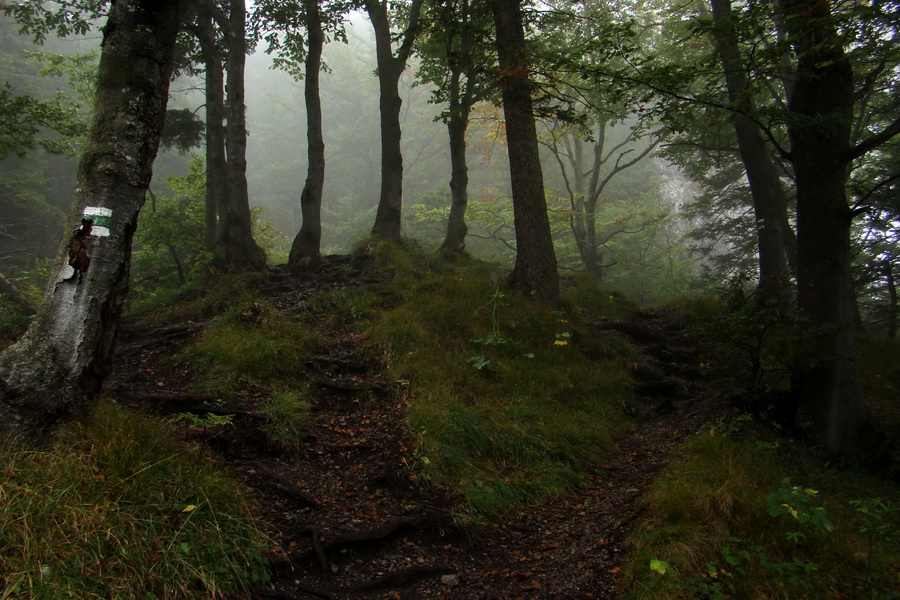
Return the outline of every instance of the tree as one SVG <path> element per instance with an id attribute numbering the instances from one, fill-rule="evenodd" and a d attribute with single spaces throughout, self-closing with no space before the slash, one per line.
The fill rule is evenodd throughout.
<path id="1" fill-rule="evenodd" d="M 783 302 L 785 289 L 791 276 L 789 259 L 793 254 L 785 242 L 792 236 L 787 216 L 787 200 L 777 166 L 773 161 L 764 131 L 754 119 L 755 111 L 750 84 L 737 41 L 737 30 L 731 8 L 731 0 L 711 0 L 715 41 L 723 69 L 733 123 L 739 150 L 749 184 L 756 224 L 759 272 L 759 292 L 761 301 L 774 304 Z"/>
<path id="2" fill-rule="evenodd" d="M 477 102 L 485 99 L 494 85 L 490 73 L 494 58 L 488 43 L 492 18 L 484 5 L 466 0 L 444 0 L 430 6 L 426 16 L 426 31 L 417 51 L 423 59 L 418 75 L 421 80 L 436 85 L 431 102 L 446 103 L 447 107 L 441 116 L 448 128 L 451 169 L 450 189 L 451 201 L 445 237 L 440 250 L 450 254 L 462 252 L 465 248 L 465 240 L 468 229 L 464 218 L 468 201 L 468 168 L 466 158 L 467 147 L 466 138 L 471 111 Z"/>
<path id="3" fill-rule="evenodd" d="M 45 300 L 28 330 L 19 341 L 0 354 L 0 431 L 4 437 L 36 439 L 63 419 L 79 416 L 87 412 L 109 369 L 129 276 L 131 243 L 140 209 L 144 202 L 164 120 L 173 63 L 173 47 L 188 6 L 185 0 L 117 0 L 111 6 L 104 33 L 93 124 L 79 167 L 67 235 L 62 244 Z"/>
<path id="4" fill-rule="evenodd" d="M 604 266 L 600 249 L 617 235 L 639 232 L 655 218 L 635 224 L 631 219 L 619 221 L 612 227 L 598 233 L 598 210 L 604 191 L 616 176 L 639 163 L 653 151 L 660 142 L 657 138 L 640 149 L 633 146 L 642 136 L 642 131 L 633 127 L 624 138 L 607 148 L 607 133 L 612 124 L 612 117 L 595 110 L 592 115 L 596 121 L 589 140 L 584 140 L 572 126 L 557 122 L 550 128 L 547 139 L 542 142 L 553 154 L 564 180 L 570 208 L 570 226 L 583 267 L 598 282 L 603 282 Z M 589 158 L 585 158 L 584 146 L 586 142 L 590 145 Z"/>
<path id="5" fill-rule="evenodd" d="M 545 197 L 533 108 L 529 64 L 527 58 L 524 27 L 521 7 L 518 0 L 491 0 L 494 16 L 501 93 L 505 118 L 516 235 L 516 262 L 509 281 L 519 294 L 554 307 L 559 301 L 559 280 Z"/>
<path id="6" fill-rule="evenodd" d="M 816 336 L 809 349 L 811 356 L 794 374 L 793 386 L 799 400 L 803 417 L 821 444 L 835 454 L 849 454 L 858 451 L 864 407 L 856 366 L 855 317 L 856 309 L 850 270 L 852 209 L 848 204 L 846 186 L 851 162 L 900 133 L 900 117 L 878 132 L 851 147 L 855 105 L 858 97 L 854 86 L 853 69 L 838 33 L 830 4 L 807 0 L 789 0 L 783 3 L 787 36 L 797 58 L 796 76 L 789 106 L 788 124 L 791 146 L 789 157 L 794 169 L 797 193 L 798 302 L 801 313 Z"/>
<path id="7" fill-rule="evenodd" d="M 218 250 L 219 242 L 219 217 L 227 213 L 227 164 L 225 146 L 225 108 L 224 73 L 222 51 L 218 38 L 213 4 L 204 2 L 200 4 L 194 32 L 200 46 L 200 55 L 205 68 L 205 97 L 206 145 L 205 149 L 206 165 L 205 242 L 208 251 L 221 257 L 223 253 Z"/>
<path id="8" fill-rule="evenodd" d="M 413 46 L 419 27 L 419 17 L 425 0 L 413 0 L 407 8 L 406 28 L 400 36 L 400 45 L 395 53 L 393 49 L 394 36 L 391 30 L 391 16 L 389 12 L 389 3 L 385 0 L 364 0 L 363 5 L 371 21 L 375 35 L 377 69 L 379 84 L 379 102 L 381 137 L 381 185 L 379 202 L 372 233 L 389 240 L 400 241 L 401 235 L 403 173 L 403 158 L 401 148 L 400 112 L 402 101 L 399 91 L 399 81 L 413 50 Z"/>
<path id="9" fill-rule="evenodd" d="M 322 56 L 326 38 L 326 26 L 338 36 L 343 36 L 342 27 L 339 22 L 345 8 L 339 6 L 324 10 L 320 0 L 303 0 L 299 2 L 258 2 L 254 19 L 268 32 L 265 36 L 269 44 L 267 52 L 276 54 L 275 63 L 298 79 L 303 78 L 307 120 L 307 151 L 308 167 L 307 176 L 300 198 L 302 221 L 300 229 L 294 239 L 289 256 L 288 266 L 293 271 L 308 267 L 319 260 L 322 233 L 321 220 L 321 209 L 325 175 L 325 150 L 322 106 L 320 94 L 320 74 L 323 68 Z M 305 65 L 302 71 L 296 65 L 301 62 Z"/>
<path id="10" fill-rule="evenodd" d="M 265 251 L 253 240 L 246 171 L 247 166 L 246 155 L 247 139 L 244 72 L 247 49 L 246 26 L 246 11 L 244 0 L 229 0 L 229 9 L 227 19 L 220 23 L 224 30 L 227 49 L 226 72 L 226 124 L 225 128 L 227 203 L 226 213 L 220 216 L 218 230 L 217 258 L 220 264 L 231 266 L 246 266 L 258 271 L 264 269 L 266 261 Z"/>

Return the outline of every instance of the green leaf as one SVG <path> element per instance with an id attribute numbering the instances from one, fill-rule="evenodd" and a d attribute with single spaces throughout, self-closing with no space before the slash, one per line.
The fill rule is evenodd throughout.
<path id="1" fill-rule="evenodd" d="M 653 558 L 651 558 L 650 563 L 650 569 L 660 574 L 661 575 L 665 575 L 670 568 L 670 566 L 667 562 Z"/>

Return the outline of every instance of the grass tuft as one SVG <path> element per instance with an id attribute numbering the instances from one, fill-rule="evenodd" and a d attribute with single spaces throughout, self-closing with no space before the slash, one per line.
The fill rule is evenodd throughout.
<path id="1" fill-rule="evenodd" d="M 0 451 L 0 574 L 0 598 L 49 600 L 103 598 L 140 599 L 205 599 L 246 594 L 250 585 L 268 579 L 261 534 L 256 530 L 236 485 L 191 451 L 174 441 L 162 424 L 137 417 L 109 403 L 100 402 L 91 418 L 42 452 L 6 448 Z"/>
<path id="2" fill-rule="evenodd" d="M 240 306 L 227 312 L 215 323 L 205 329 L 201 337 L 181 353 L 180 359 L 195 365 L 199 372 L 199 379 L 195 385 L 197 389 L 218 393 L 226 393 L 243 382 L 264 382 L 268 385 L 288 382 L 302 371 L 304 359 L 323 350 L 324 342 L 320 335 L 298 321 L 255 303 L 247 306 Z"/>
<path id="3" fill-rule="evenodd" d="M 310 412 L 311 407 L 305 396 L 309 393 L 308 387 L 301 389 L 287 389 L 273 392 L 267 402 L 262 405 L 261 410 L 269 419 L 265 429 L 270 439 L 287 452 L 297 454 L 304 448 L 303 438 L 307 433 L 312 420 Z"/>

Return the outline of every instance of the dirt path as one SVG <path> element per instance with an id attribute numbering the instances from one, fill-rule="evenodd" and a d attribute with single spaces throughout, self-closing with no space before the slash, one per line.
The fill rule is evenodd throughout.
<path id="1" fill-rule="evenodd" d="M 330 352 L 307 362 L 307 375 L 313 383 L 313 422 L 301 453 L 285 454 L 270 443 L 255 408 L 260 393 L 250 388 L 224 404 L 184 390 L 191 380 L 190 372 L 166 359 L 201 332 L 205 322 L 188 322 L 156 328 L 126 328 L 122 335 L 109 388 L 124 402 L 155 413 L 168 414 L 186 412 L 231 414 L 232 424 L 186 434 L 208 446 L 248 487 L 254 510 L 280 551 L 276 553 L 274 590 L 259 590 L 253 598 L 294 599 L 324 598 L 470 600 L 615 598 L 617 562 L 624 550 L 624 533 L 641 511 L 636 500 L 675 447 L 704 423 L 722 413 L 722 403 L 703 385 L 693 344 L 678 332 L 672 311 L 639 311 L 629 323 L 598 322 L 595 326 L 627 335 L 656 366 L 634 374 L 643 416 L 632 434 L 619 441 L 619 452 L 608 465 L 594 473 L 579 494 L 529 508 L 477 539 L 469 539 L 453 526 L 446 499 L 416 483 L 411 441 L 405 428 L 406 390 L 400 383 L 387 380 L 379 364 L 358 355 L 364 338 L 348 331 L 323 331 Z M 374 282 L 363 267 L 344 257 L 331 257 L 327 265 L 314 276 L 295 278 L 276 267 L 261 291 L 270 305 L 285 312 L 304 310 L 305 301 L 315 290 Z"/>

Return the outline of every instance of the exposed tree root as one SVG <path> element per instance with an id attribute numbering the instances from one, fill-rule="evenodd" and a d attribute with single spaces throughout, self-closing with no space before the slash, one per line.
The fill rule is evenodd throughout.
<path id="1" fill-rule="evenodd" d="M 371 581 L 347 589 L 346 592 L 359 592 L 383 587 L 404 585 L 418 578 L 430 575 L 449 575 L 457 573 L 457 569 L 451 567 L 439 565 L 421 565 L 398 570 L 391 572 Z"/>
<path id="2" fill-rule="evenodd" d="M 277 483 L 282 490 L 294 499 L 309 506 L 318 508 L 322 505 L 317 499 L 312 497 L 298 487 L 294 482 L 262 463 L 255 461 L 234 461 L 234 463 L 251 468 L 267 477 Z"/>

